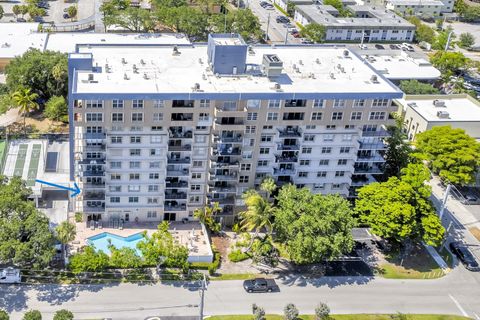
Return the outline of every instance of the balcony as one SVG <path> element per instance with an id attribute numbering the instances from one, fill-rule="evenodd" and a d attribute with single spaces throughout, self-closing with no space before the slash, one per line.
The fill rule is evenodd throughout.
<path id="1" fill-rule="evenodd" d="M 192 148 L 190 144 L 186 144 L 184 145 L 169 145 L 168 147 L 168 151 L 191 151 Z"/>
<path id="2" fill-rule="evenodd" d="M 95 183 L 83 183 L 83 189 L 104 189 L 105 187 L 105 182 L 99 182 Z"/>
<path id="3" fill-rule="evenodd" d="M 179 204 L 175 201 L 169 201 L 164 203 L 164 211 L 186 211 L 186 204 Z"/>
<path id="4" fill-rule="evenodd" d="M 166 182 L 166 188 L 188 188 L 188 182 L 184 181 L 173 182 L 167 181 Z"/>
<path id="5" fill-rule="evenodd" d="M 168 164 L 190 164 L 191 160 L 190 157 L 180 158 L 174 157 L 170 157 L 172 158 L 168 158 L 167 161 Z"/>
<path id="6" fill-rule="evenodd" d="M 194 106 L 194 100 L 173 100 L 172 103 L 172 108 L 193 108 Z"/>
<path id="7" fill-rule="evenodd" d="M 229 155 L 240 155 L 241 153 L 241 148 L 237 147 L 218 147 L 216 151 L 214 150 L 213 154 L 216 155 L 228 156 Z"/>
<path id="8" fill-rule="evenodd" d="M 233 167 L 238 167 L 240 163 L 238 161 L 227 158 L 228 159 L 222 159 L 220 156 L 216 161 L 212 161 L 212 168 L 216 168 Z"/>
<path id="9" fill-rule="evenodd" d="M 189 170 L 188 168 L 178 169 L 168 169 L 167 167 L 167 177 L 172 177 L 185 176 L 189 176 Z"/>
<path id="10" fill-rule="evenodd" d="M 106 147 L 105 144 L 101 143 L 103 144 L 94 144 L 96 145 L 89 144 L 85 145 L 85 151 L 105 151 Z"/>
<path id="11" fill-rule="evenodd" d="M 84 139 L 104 139 L 106 138 L 106 134 L 104 133 L 85 133 L 84 135 Z"/>
<path id="12" fill-rule="evenodd" d="M 287 137 L 301 137 L 302 134 L 301 133 L 300 129 L 297 127 L 290 127 L 292 128 L 287 128 L 283 130 L 278 129 L 279 132 L 279 136 L 282 138 Z"/>
<path id="13" fill-rule="evenodd" d="M 100 165 L 104 165 L 105 163 L 105 158 L 85 158 L 87 159 L 82 159 L 77 161 L 78 164 L 83 164 Z"/>
<path id="14" fill-rule="evenodd" d="M 354 174 L 383 174 L 383 170 L 380 168 L 376 166 L 355 166 L 354 169 Z"/>
<path id="15" fill-rule="evenodd" d="M 85 205 L 83 207 L 83 211 L 86 212 L 101 212 L 105 210 L 105 203 L 102 201 L 86 201 Z"/>
<path id="16" fill-rule="evenodd" d="M 359 150 L 385 150 L 387 149 L 387 145 L 380 141 L 378 142 L 366 142 L 358 141 L 359 143 Z"/>
<path id="17" fill-rule="evenodd" d="M 101 192 L 85 192 L 83 195 L 83 199 L 86 200 L 105 200 L 105 193 Z"/>
<path id="18" fill-rule="evenodd" d="M 366 153 L 359 152 L 359 153 L 355 162 L 377 162 L 382 163 L 386 161 L 383 156 L 379 153 L 377 152 L 373 152 L 371 153 L 367 151 Z"/>
<path id="19" fill-rule="evenodd" d="M 243 107 L 236 104 L 236 103 L 234 104 L 226 104 L 220 105 L 215 107 L 216 111 L 221 112 L 245 112 L 246 110 L 247 109 Z"/>
<path id="20" fill-rule="evenodd" d="M 276 156 L 276 162 L 279 163 L 285 163 L 296 162 L 298 161 L 298 157 L 296 156 Z"/>
<path id="21" fill-rule="evenodd" d="M 191 139 L 193 135 L 191 130 L 185 131 L 170 128 L 169 131 L 169 136 L 170 138 L 185 139 Z"/>
<path id="22" fill-rule="evenodd" d="M 216 202 L 220 205 L 234 205 L 235 203 L 235 197 L 233 196 L 228 196 L 230 197 L 218 198 L 211 198 L 210 201 L 211 203 L 215 203 Z"/>
<path id="23" fill-rule="evenodd" d="M 294 175 L 296 174 L 296 170 L 293 168 L 278 168 L 280 169 L 274 168 L 274 170 L 273 175 L 275 176 Z"/>
<path id="24" fill-rule="evenodd" d="M 193 121 L 193 113 L 172 113 L 171 116 L 171 121 Z"/>
<path id="25" fill-rule="evenodd" d="M 216 181 L 236 181 L 238 177 L 236 173 L 226 174 L 215 174 L 215 173 L 210 175 L 211 180 Z"/>
<path id="26" fill-rule="evenodd" d="M 82 173 L 79 174 L 84 177 L 98 177 L 105 176 L 105 172 L 102 170 L 88 170 L 80 172 Z"/>
<path id="27" fill-rule="evenodd" d="M 243 138 L 242 134 L 237 134 L 235 135 L 230 135 L 216 136 L 214 141 L 218 143 L 241 143 L 243 142 Z"/>
<path id="28" fill-rule="evenodd" d="M 375 131 L 362 131 L 362 137 L 386 137 L 390 136 L 389 132 L 386 130 L 382 128 L 382 129 Z"/>
<path id="29" fill-rule="evenodd" d="M 300 149 L 300 146 L 296 144 L 292 145 L 280 143 L 277 143 L 277 150 L 292 151 L 296 151 Z"/>
<path id="30" fill-rule="evenodd" d="M 235 130 L 243 130 L 244 128 L 244 124 L 245 122 L 243 118 L 237 118 L 233 117 L 227 118 L 223 117 L 225 118 L 220 118 L 215 120 L 215 127 L 216 129 Z"/>
<path id="31" fill-rule="evenodd" d="M 298 107 L 305 107 L 306 105 L 307 100 L 295 99 L 297 100 L 285 100 L 285 108 Z"/>
<path id="32" fill-rule="evenodd" d="M 236 187 L 234 186 L 212 186 L 209 188 L 209 192 L 214 193 L 236 193 Z"/>
<path id="33" fill-rule="evenodd" d="M 187 198 L 187 193 L 181 193 L 183 192 L 176 193 L 178 192 L 165 192 L 165 199 L 169 200 L 173 200 L 177 199 L 186 200 Z"/>

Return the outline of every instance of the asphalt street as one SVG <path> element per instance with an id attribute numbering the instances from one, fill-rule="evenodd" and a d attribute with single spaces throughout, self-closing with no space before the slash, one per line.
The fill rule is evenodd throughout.
<path id="1" fill-rule="evenodd" d="M 291 302 L 296 304 L 302 313 L 312 313 L 320 300 L 328 303 L 334 313 L 436 313 L 464 315 L 480 320 L 480 304 L 478 300 L 480 293 L 480 274 L 470 272 L 460 266 L 444 277 L 434 280 L 392 280 L 370 277 L 326 277 L 322 279 L 309 279 L 302 277 L 288 277 L 276 279 L 281 289 L 279 293 L 249 294 L 243 290 L 241 281 L 214 281 L 209 284 L 205 296 L 205 315 L 250 313 L 252 302 L 262 306 L 269 313 L 281 313 L 285 305 Z M 200 294 L 198 290 L 199 284 L 174 284 L 137 285 L 133 284 L 91 285 L 76 285 L 0 286 L 0 307 L 12 312 L 11 319 L 21 319 L 21 314 L 28 309 L 39 309 L 43 314 L 49 320 L 57 309 L 66 308 L 75 313 L 75 319 L 110 318 L 115 319 L 143 319 L 149 316 L 195 315 L 199 313 Z"/>

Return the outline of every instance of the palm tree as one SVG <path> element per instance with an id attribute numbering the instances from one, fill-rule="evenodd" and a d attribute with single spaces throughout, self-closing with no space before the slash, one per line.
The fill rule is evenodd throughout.
<path id="1" fill-rule="evenodd" d="M 258 234 L 264 227 L 270 235 L 272 230 L 272 226 L 271 219 L 273 215 L 274 209 L 270 203 L 265 199 L 261 195 L 254 191 L 255 192 L 249 192 L 244 195 L 244 199 L 246 207 L 247 207 L 246 211 L 241 212 L 239 216 L 243 219 L 240 222 L 241 227 L 246 231 L 250 232 L 255 231 L 255 238 Z"/>
<path id="2" fill-rule="evenodd" d="M 24 133 L 26 137 L 26 115 L 39 107 L 38 103 L 35 101 L 38 97 L 38 94 L 32 93 L 30 88 L 20 88 L 15 92 L 13 93 L 12 98 L 16 106 L 19 110 L 19 113 L 23 113 L 24 127 Z"/>
<path id="3" fill-rule="evenodd" d="M 220 225 L 216 223 L 215 218 L 216 218 L 216 214 L 221 211 L 221 209 L 218 202 L 214 202 L 212 206 L 206 206 L 202 209 L 198 208 L 194 211 L 194 217 L 196 218 L 209 229 L 213 232 L 217 232 L 220 231 Z"/>
<path id="4" fill-rule="evenodd" d="M 61 223 L 55 228 L 57 240 L 58 239 L 62 245 L 62 252 L 65 252 L 65 248 L 66 244 L 67 244 L 75 239 L 76 233 L 76 226 L 68 221 L 64 221 Z"/>
<path id="5" fill-rule="evenodd" d="M 260 189 L 265 192 L 266 192 L 267 198 L 268 199 L 269 199 L 271 194 L 277 187 L 275 181 L 272 177 L 266 177 L 262 182 L 260 186 Z"/>

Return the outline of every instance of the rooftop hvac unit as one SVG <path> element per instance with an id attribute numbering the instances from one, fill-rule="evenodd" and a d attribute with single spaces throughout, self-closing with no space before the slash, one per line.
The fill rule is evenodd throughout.
<path id="1" fill-rule="evenodd" d="M 171 54 L 176 55 L 180 55 L 180 52 L 177 46 L 174 46 L 173 49 L 173 53 Z"/>
<path id="2" fill-rule="evenodd" d="M 445 107 L 445 101 L 440 100 L 436 99 L 432 101 L 434 102 L 433 103 L 435 107 Z"/>
<path id="3" fill-rule="evenodd" d="M 374 83 L 379 83 L 377 75 L 372 75 L 371 78 L 371 82 Z"/>
<path id="4" fill-rule="evenodd" d="M 193 87 L 193 90 L 196 91 L 200 90 L 200 84 L 199 83 L 195 83 Z"/>
<path id="5" fill-rule="evenodd" d="M 279 83 L 275 83 L 274 88 L 276 91 L 281 91 L 281 85 Z"/>
<path id="6" fill-rule="evenodd" d="M 125 58 L 122 58 L 121 62 L 122 60 L 122 64 L 126 64 L 127 62 Z"/>
<path id="7" fill-rule="evenodd" d="M 88 74 L 88 81 L 90 82 L 94 81 L 94 74 Z"/>
<path id="8" fill-rule="evenodd" d="M 282 73 L 283 67 L 283 63 L 280 59 L 276 54 L 265 54 L 263 55 L 262 66 L 264 74 L 268 77 L 274 77 L 278 76 Z"/>
<path id="9" fill-rule="evenodd" d="M 343 56 L 346 58 L 349 57 L 349 51 L 348 50 L 344 50 L 343 52 Z"/>
<path id="10" fill-rule="evenodd" d="M 437 116 L 440 118 L 444 119 L 449 118 L 449 113 L 446 111 L 437 111 Z"/>
<path id="11" fill-rule="evenodd" d="M 417 107 L 417 104 L 415 102 L 412 102 L 407 104 L 409 107 Z"/>

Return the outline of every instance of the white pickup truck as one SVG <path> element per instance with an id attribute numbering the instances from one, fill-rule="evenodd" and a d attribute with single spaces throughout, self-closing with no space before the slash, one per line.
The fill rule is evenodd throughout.
<path id="1" fill-rule="evenodd" d="M 20 283 L 21 279 L 20 270 L 10 267 L 0 270 L 0 284 L 13 284 Z"/>

